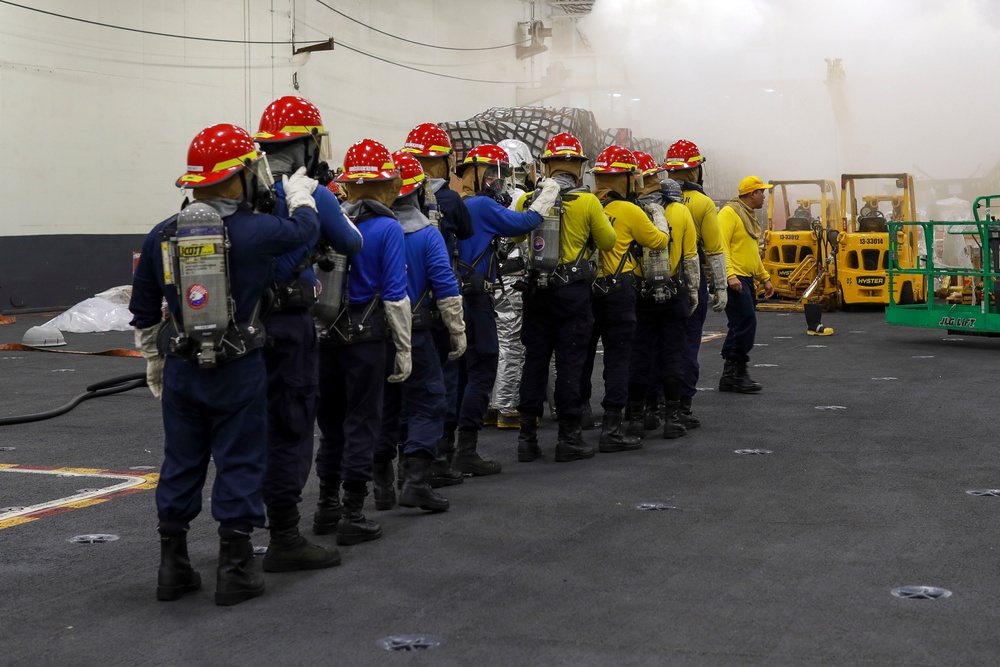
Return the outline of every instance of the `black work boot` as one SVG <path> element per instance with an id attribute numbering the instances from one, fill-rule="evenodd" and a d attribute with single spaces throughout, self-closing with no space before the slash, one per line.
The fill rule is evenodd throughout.
<path id="1" fill-rule="evenodd" d="M 688 430 L 698 428 L 701 424 L 700 420 L 692 413 L 692 403 L 693 397 L 682 397 L 680 400 L 678 419 L 679 423 Z"/>
<path id="2" fill-rule="evenodd" d="M 681 437 L 685 435 L 687 431 L 685 427 L 679 422 L 679 414 L 680 404 L 676 401 L 668 401 L 666 404 L 665 415 L 663 427 L 663 437 L 666 439 L 673 439 Z"/>
<path id="3" fill-rule="evenodd" d="M 427 482 L 427 475 L 432 462 L 431 458 L 418 456 L 407 456 L 404 461 L 405 477 L 404 485 L 399 498 L 400 507 L 416 507 L 435 512 L 442 512 L 449 509 L 449 501 L 434 491 Z"/>
<path id="4" fill-rule="evenodd" d="M 532 462 L 543 455 L 537 441 L 537 431 L 538 425 L 537 418 L 532 415 L 521 414 L 520 419 L 520 429 L 518 437 L 517 454 L 519 462 Z"/>
<path id="5" fill-rule="evenodd" d="M 645 431 L 655 430 L 660 427 L 661 423 L 659 412 L 659 397 L 646 395 L 644 403 L 643 426 Z"/>
<path id="6" fill-rule="evenodd" d="M 755 393 L 762 390 L 762 385 L 751 378 L 748 373 L 747 366 L 747 362 L 737 362 L 736 377 L 740 387 L 739 391 L 743 393 Z"/>
<path id="7" fill-rule="evenodd" d="M 626 437 L 637 440 L 640 444 L 644 436 L 644 399 L 640 398 L 636 399 L 630 398 L 628 407 L 626 413 L 626 429 L 625 433 Z"/>
<path id="8" fill-rule="evenodd" d="M 373 466 L 373 492 L 375 509 L 379 511 L 388 510 L 395 506 L 396 502 L 396 490 L 394 484 L 394 463 L 392 459 L 375 459 Z"/>
<path id="9" fill-rule="evenodd" d="M 378 523 L 366 519 L 362 511 L 365 498 L 367 494 L 366 490 L 351 492 L 345 488 L 343 498 L 343 514 L 336 528 L 337 535 L 336 543 L 342 546 L 358 544 L 367 541 L 379 539 L 382 535 L 382 528 Z"/>
<path id="10" fill-rule="evenodd" d="M 317 504 L 317 510 L 314 515 L 313 528 L 313 533 L 317 535 L 324 535 L 334 533 L 337 529 L 337 525 L 342 515 L 342 509 L 340 497 L 340 487 L 341 483 L 339 478 L 319 478 L 319 496 Z"/>
<path id="11" fill-rule="evenodd" d="M 724 367 L 722 375 L 720 379 L 718 390 L 721 392 L 734 392 L 739 391 L 738 386 L 738 382 L 736 378 L 736 371 L 737 365 L 735 361 L 727 360 L 724 360 Z"/>
<path id="12" fill-rule="evenodd" d="M 182 595 L 199 590 L 201 586 L 201 575 L 192 568 L 187 550 L 186 533 L 160 534 L 161 554 L 161 562 L 159 567 L 156 594 L 159 601 L 171 601 L 179 599 Z"/>
<path id="13" fill-rule="evenodd" d="M 230 606 L 263 595 L 265 590 L 265 581 L 253 556 L 253 550 L 249 534 L 234 536 L 221 538 L 217 576 L 217 586 L 215 594 L 215 604 L 223 606 Z"/>
<path id="14" fill-rule="evenodd" d="M 620 410 L 614 410 L 606 409 L 602 421 L 602 427 L 598 450 L 603 453 L 608 453 L 634 450 L 642 447 L 641 439 L 633 435 L 628 437 L 622 430 L 622 415 Z"/>
<path id="15" fill-rule="evenodd" d="M 595 450 L 584 442 L 582 435 L 582 430 L 579 416 L 559 414 L 559 421 L 558 439 L 556 447 L 555 462 L 568 462 L 590 458 L 595 455 Z"/>
<path id="16" fill-rule="evenodd" d="M 427 481 L 431 488 L 437 488 L 461 484 L 464 479 L 464 475 L 453 467 L 451 462 L 455 451 L 455 432 L 446 432 L 438 442 L 438 457 L 434 459 L 428 472 Z"/>
<path id="17" fill-rule="evenodd" d="M 583 430 L 591 430 L 595 428 L 596 424 L 590 402 L 589 400 L 583 402 L 581 417 L 581 425 Z"/>
<path id="18" fill-rule="evenodd" d="M 501 464 L 497 462 L 483 459 L 476 451 L 478 439 L 478 431 L 458 430 L 457 451 L 454 456 L 453 466 L 463 474 L 475 476 L 486 476 L 501 473 Z"/>
<path id="19" fill-rule="evenodd" d="M 300 518 L 297 506 L 266 508 L 271 539 L 263 560 L 263 569 L 267 572 L 284 572 L 319 569 L 340 565 L 341 559 L 339 552 L 307 541 L 300 533 L 298 526 Z"/>

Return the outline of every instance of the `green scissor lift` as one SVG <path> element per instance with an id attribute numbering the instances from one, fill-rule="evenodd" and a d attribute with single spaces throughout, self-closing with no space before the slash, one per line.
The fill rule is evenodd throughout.
<path id="1" fill-rule="evenodd" d="M 887 270 L 890 283 L 890 302 L 886 310 L 886 322 L 895 325 L 944 329 L 952 333 L 1000 336 L 1000 237 L 1000 223 L 991 212 L 991 202 L 1000 202 L 1000 195 L 978 197 L 973 204 L 974 222 L 889 222 L 889 265 Z M 982 252 L 979 268 L 936 268 L 933 263 L 934 231 L 942 226 L 947 234 L 960 235 L 977 243 Z M 924 266 L 901 269 L 898 264 L 898 239 L 903 225 L 918 224 L 923 231 L 929 253 Z M 922 275 L 929 297 L 926 302 L 902 306 L 891 298 L 893 281 L 905 272 L 908 276 Z M 950 303 L 933 297 L 935 281 L 947 277 L 963 286 L 969 278 L 972 286 L 972 304 Z"/>

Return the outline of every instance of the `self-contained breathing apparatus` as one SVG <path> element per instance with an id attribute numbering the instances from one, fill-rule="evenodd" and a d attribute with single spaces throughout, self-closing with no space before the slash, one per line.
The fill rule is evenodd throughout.
<path id="1" fill-rule="evenodd" d="M 365 304 L 352 305 L 349 301 L 349 277 L 350 261 L 349 257 L 335 251 L 324 239 L 312 254 L 316 279 L 316 299 L 310 310 L 318 325 L 320 344 L 337 347 L 385 336 L 388 330 L 380 293 L 376 294 L 371 301 Z M 353 222 L 357 224 L 355 218 L 347 216 Z"/>
<path id="2" fill-rule="evenodd" d="M 230 291 L 228 252 L 229 244 L 223 219 L 216 209 L 204 203 L 196 202 L 186 206 L 176 217 L 173 224 L 167 224 L 160 239 L 165 284 L 176 286 L 180 308 L 180 318 L 171 317 L 169 325 L 163 328 L 158 343 L 161 353 L 180 357 L 197 364 L 199 368 L 211 368 L 239 357 L 264 345 L 264 331 L 257 318 L 259 302 L 248 324 L 234 322 L 235 306 Z"/>
<path id="3" fill-rule="evenodd" d="M 587 259 L 591 245 L 589 239 L 572 262 L 560 264 L 561 248 L 561 233 L 565 208 L 565 201 L 572 200 L 574 192 L 590 192 L 586 187 L 571 189 L 559 195 L 551 209 L 542 216 L 542 222 L 529 233 L 528 255 L 526 263 L 525 280 L 519 283 L 517 288 L 525 290 L 550 288 L 592 279 L 593 271 Z M 532 193 L 529 205 L 534 198 Z"/>
<path id="4" fill-rule="evenodd" d="M 659 251 L 648 247 L 642 247 L 641 260 L 642 275 L 636 286 L 640 297 L 658 304 L 666 303 L 677 295 L 683 286 L 680 279 L 672 277 L 672 267 L 670 261 L 670 246 L 674 241 L 672 233 L 667 247 Z M 671 202 L 661 197 L 656 192 L 653 197 L 640 199 L 642 209 L 650 220 L 655 225 L 656 221 L 646 206 L 659 206 L 664 209 Z"/>

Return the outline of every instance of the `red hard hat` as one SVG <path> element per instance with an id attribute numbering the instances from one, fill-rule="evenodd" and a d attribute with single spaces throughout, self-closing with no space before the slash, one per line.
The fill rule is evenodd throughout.
<path id="1" fill-rule="evenodd" d="M 495 144 L 483 144 L 473 148 L 466 156 L 461 164 L 456 166 L 456 171 L 460 177 L 467 166 L 475 164 L 485 166 L 492 165 L 496 165 L 501 172 L 505 169 L 509 170 L 509 157 L 507 151 Z"/>
<path id="2" fill-rule="evenodd" d="M 656 174 L 664 170 L 664 167 L 657 165 L 654 158 L 648 153 L 641 151 L 632 151 L 636 159 L 636 163 L 643 176 L 648 176 Z"/>
<path id="3" fill-rule="evenodd" d="M 418 188 L 425 178 L 425 174 L 419 161 L 411 154 L 400 151 L 396 151 L 392 156 L 399 171 L 402 179 L 402 186 L 399 195 L 401 197 L 409 194 Z"/>
<path id="4" fill-rule="evenodd" d="M 575 159 L 586 160 L 582 145 L 576 137 L 568 133 L 559 133 L 550 139 L 547 144 L 544 152 L 540 159 L 543 161 L 556 158 L 561 159 Z"/>
<path id="5" fill-rule="evenodd" d="M 371 139 L 365 139 L 356 143 L 349 148 L 344 159 L 343 172 L 337 176 L 336 181 L 342 183 L 380 181 L 390 180 L 398 176 L 396 167 L 388 150 L 383 144 Z"/>
<path id="6" fill-rule="evenodd" d="M 666 159 L 663 167 L 668 170 L 689 169 L 700 165 L 706 159 L 700 153 L 697 145 L 690 141 L 686 140 L 679 140 L 671 145 L 668 149 Z"/>
<path id="7" fill-rule="evenodd" d="M 613 145 L 603 150 L 598 156 L 595 162 L 593 172 L 599 174 L 632 173 L 638 170 L 636 156 L 629 150 L 621 146 Z"/>
<path id="8" fill-rule="evenodd" d="M 408 153 L 424 157 L 435 157 L 446 156 L 452 152 L 452 146 L 448 134 L 440 127 L 431 123 L 423 123 L 412 129 L 407 137 L 401 152 Z"/>
<path id="9" fill-rule="evenodd" d="M 341 190 L 336 181 L 332 180 L 326 185 L 327 189 L 339 198 L 342 195 Z"/>
<path id="10" fill-rule="evenodd" d="M 190 144 L 187 160 L 187 172 L 176 181 L 176 187 L 199 188 L 217 184 L 239 172 L 243 167 L 259 158 L 253 139 L 244 129 L 231 124 L 216 124 L 199 132 Z"/>
<path id="11" fill-rule="evenodd" d="M 318 108 L 305 98 L 293 96 L 285 96 L 276 100 L 269 105 L 261 117 L 258 131 L 253 138 L 262 143 L 284 141 L 311 134 L 324 132 L 323 122 Z"/>

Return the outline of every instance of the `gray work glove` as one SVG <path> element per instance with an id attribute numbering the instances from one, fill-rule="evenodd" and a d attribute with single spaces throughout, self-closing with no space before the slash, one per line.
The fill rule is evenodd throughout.
<path id="1" fill-rule="evenodd" d="M 545 216 L 554 205 L 559 195 L 560 187 L 556 180 L 550 178 L 544 180 L 540 183 L 540 187 L 535 190 L 536 194 L 533 202 L 528 209 L 538 213 Z"/>
<path id="2" fill-rule="evenodd" d="M 317 181 L 307 176 L 305 167 L 300 167 L 291 177 L 283 174 L 282 181 L 289 216 L 298 208 L 302 206 L 307 206 L 315 211 L 316 209 L 315 201 L 312 195 L 318 185 Z"/>
<path id="3" fill-rule="evenodd" d="M 412 370 L 411 333 L 412 314 L 409 297 L 408 296 L 398 301 L 383 301 L 391 334 L 396 350 L 393 373 L 388 377 L 388 382 L 395 383 L 404 382 L 409 376 Z"/>
<path id="4" fill-rule="evenodd" d="M 146 361 L 146 383 L 155 398 L 161 399 L 163 388 L 163 378 L 165 358 L 159 354 L 157 347 L 157 339 L 160 331 L 166 323 L 161 322 L 151 327 L 134 330 L 135 346 Z"/>
<path id="5" fill-rule="evenodd" d="M 728 294 L 727 287 L 728 283 L 724 252 L 719 254 L 709 255 L 707 257 L 715 293 L 715 297 L 711 305 L 712 309 L 716 312 L 721 312 L 725 310 L 728 302 Z"/>
<path id="6" fill-rule="evenodd" d="M 687 258 L 683 260 L 683 266 L 685 274 L 688 294 L 691 302 L 688 316 L 692 315 L 697 308 L 699 304 L 700 272 L 700 264 L 697 256 L 692 258 Z"/>
<path id="7" fill-rule="evenodd" d="M 665 217 L 664 208 L 654 203 L 643 203 L 643 207 L 653 222 L 654 226 L 660 231 L 667 234 L 669 237 L 670 231 L 669 224 Z"/>
<path id="8" fill-rule="evenodd" d="M 464 317 L 463 301 L 461 296 L 438 299 L 437 304 L 443 322 L 450 334 L 450 344 L 451 350 L 448 355 L 448 360 L 456 360 L 464 354 L 467 346 Z"/>

